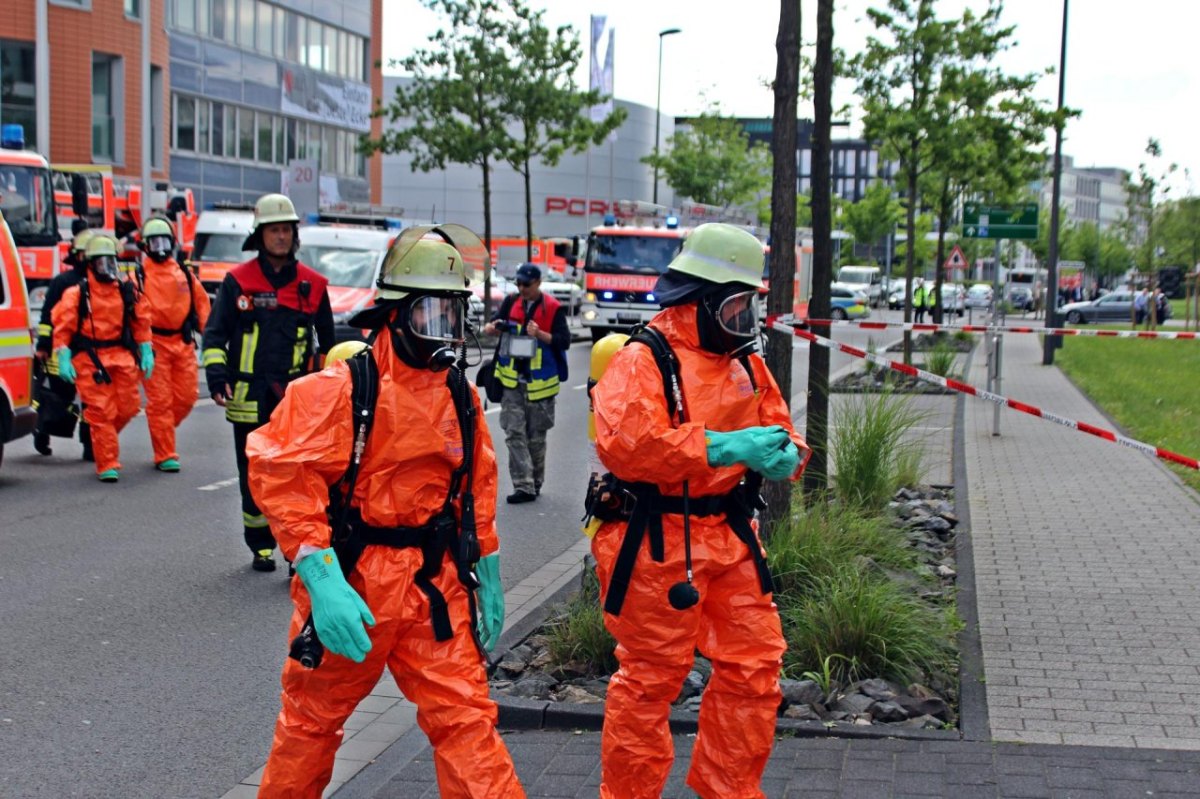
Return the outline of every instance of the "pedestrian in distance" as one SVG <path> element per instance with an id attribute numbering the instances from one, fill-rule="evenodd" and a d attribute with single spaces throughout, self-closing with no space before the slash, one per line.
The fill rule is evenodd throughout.
<path id="1" fill-rule="evenodd" d="M 514 490 L 505 500 L 512 505 L 537 500 L 544 482 L 547 436 L 555 421 L 555 399 L 567 374 L 566 351 L 571 343 L 566 311 L 555 298 L 541 291 L 541 269 L 527 262 L 516 270 L 517 294 L 507 296 L 491 321 L 483 327 L 488 336 L 500 333 L 513 336 L 509 344 L 527 343 L 530 350 L 520 352 L 510 348 L 510 354 L 500 357 L 496 366 L 496 375 L 504 388 L 501 403 L 500 424 L 505 432 L 510 476 Z"/>
<path id="2" fill-rule="evenodd" d="M 96 234 L 88 241 L 85 253 L 88 265 L 86 275 L 77 285 L 66 289 L 52 312 L 52 336 L 60 379 L 76 384 L 84 410 L 84 418 L 90 427 L 96 474 L 103 483 L 118 482 L 120 469 L 118 434 L 140 410 L 139 377 L 151 377 L 154 365 L 149 318 L 146 307 L 132 282 L 120 280 L 117 262 L 117 242 L 111 236 Z"/>
<path id="3" fill-rule="evenodd" d="M 756 353 L 758 293 L 762 288 L 762 245 L 754 236 L 734 226 L 716 223 L 696 227 L 653 290 L 664 309 L 614 355 L 592 391 L 598 457 L 609 473 L 599 479 L 606 487 L 588 497 L 616 497 L 616 502 L 589 501 L 588 512 L 602 521 L 591 544 L 603 595 L 605 625 L 615 637 L 620 667 L 608 686 L 602 737 L 600 796 L 605 799 L 660 797 L 673 763 L 670 710 L 698 650 L 713 663 L 687 783 L 703 797 L 761 797 L 760 780 L 770 754 L 781 695 L 779 677 L 785 642 L 755 518 L 762 479 L 797 479 L 810 451 L 793 428 L 787 405 L 761 357 Z"/>
<path id="4" fill-rule="evenodd" d="M 1134 322 L 1136 326 L 1140 326 L 1145 322 L 1149 305 L 1149 296 L 1147 290 L 1143 287 L 1135 294 L 1133 303 L 1135 318 Z"/>
<path id="5" fill-rule="evenodd" d="M 174 229 L 167 219 L 151 216 L 141 228 L 140 245 L 149 263 L 143 265 L 142 281 L 144 298 L 148 305 L 156 363 L 153 375 L 145 380 L 146 414 L 156 469 L 173 474 L 181 469 L 176 446 L 176 429 L 191 411 L 197 398 L 198 370 L 196 355 L 196 335 L 202 331 L 210 313 L 210 301 L 201 284 L 177 262 Z"/>
<path id="6" fill-rule="evenodd" d="M 299 218 L 291 201 L 282 194 L 267 194 L 255 204 L 253 229 L 242 245 L 243 251 L 258 252 L 257 257 L 232 268 L 220 285 L 202 338 L 202 357 L 209 392 L 217 404 L 225 408 L 226 420 L 232 422 L 242 510 L 244 540 L 252 554 L 252 569 L 272 572 L 276 567 L 273 555 L 276 543 L 268 522 L 256 504 L 247 483 L 246 441 L 249 433 L 267 421 L 291 382 L 319 368 L 321 359 L 334 343 L 334 325 L 325 276 L 297 261 Z"/>
<path id="7" fill-rule="evenodd" d="M 73 413 L 72 405 L 76 398 L 76 385 L 61 378 L 57 358 L 53 351 L 53 333 L 52 314 L 66 289 L 78 285 L 87 274 L 86 246 L 95 233 L 84 224 L 74 236 L 65 261 L 71 268 L 56 275 L 49 284 L 40 315 L 35 354 L 45 378 L 38 381 L 38 425 L 33 437 L 35 450 L 46 457 L 52 454 L 50 429 L 60 423 L 63 415 Z M 79 421 L 79 439 L 83 447 L 82 459 L 86 461 L 94 461 L 89 426 L 85 421 Z M 84 220 L 75 219 L 72 224 L 73 229 Z"/>
<path id="8" fill-rule="evenodd" d="M 923 323 L 927 305 L 929 298 L 925 283 L 923 278 L 917 277 L 912 295 L 913 313 L 913 320 L 917 323 Z"/>
<path id="9" fill-rule="evenodd" d="M 350 324 L 373 332 L 357 354 L 293 383 L 268 423 L 247 437 L 250 485 L 297 574 L 291 585 L 293 650 L 282 671 L 282 706 L 258 797 L 319 797 L 330 779 L 345 720 L 388 669 L 417 712 L 418 723 L 432 743 L 441 797 L 499 799 L 524 796 L 505 745 L 496 729 L 497 707 L 489 697 L 484 651 L 497 643 L 505 616 L 495 517 L 498 475 L 495 454 L 479 400 L 464 374 L 465 360 L 454 353 L 464 342 L 470 264 L 487 264 L 486 248 L 462 225 L 407 228 L 391 247 L 382 266 L 374 305 L 356 315 Z"/>

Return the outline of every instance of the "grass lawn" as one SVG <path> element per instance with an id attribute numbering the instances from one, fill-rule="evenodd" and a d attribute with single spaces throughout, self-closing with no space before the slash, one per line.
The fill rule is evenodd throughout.
<path id="1" fill-rule="evenodd" d="M 1086 337 L 1067 337 L 1056 361 L 1074 382 L 1136 439 L 1194 458 L 1200 458 L 1200 341 L 1105 339 Z M 1172 465 L 1189 485 L 1200 491 L 1200 472 Z"/>
<path id="2" fill-rule="evenodd" d="M 1171 309 L 1171 320 L 1184 320 L 1187 318 L 1186 299 L 1173 299 L 1169 301 Z M 1193 310 L 1192 315 L 1193 321 L 1196 317 L 1196 307 L 1193 303 Z"/>

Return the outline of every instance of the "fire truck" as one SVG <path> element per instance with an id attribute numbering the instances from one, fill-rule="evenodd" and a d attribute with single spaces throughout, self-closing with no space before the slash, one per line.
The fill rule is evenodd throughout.
<path id="1" fill-rule="evenodd" d="M 9 124 L 0 129 L 0 213 L 5 219 L 18 253 L 24 278 L 31 294 L 39 289 L 44 294 L 45 288 L 61 268 L 60 235 L 50 166 L 42 156 L 24 149 L 24 134 L 21 126 Z"/>
<path id="2" fill-rule="evenodd" d="M 681 215 L 686 223 L 729 222 L 750 228 L 745 218 L 711 206 L 692 203 L 681 207 L 679 214 L 669 208 L 641 201 L 615 201 L 613 213 L 589 233 L 584 264 L 585 292 L 581 312 L 582 324 L 590 329 L 594 343 L 613 331 L 627 332 L 632 327 L 649 321 L 660 309 L 652 292 L 659 276 L 666 271 L 692 227 L 680 224 Z"/>

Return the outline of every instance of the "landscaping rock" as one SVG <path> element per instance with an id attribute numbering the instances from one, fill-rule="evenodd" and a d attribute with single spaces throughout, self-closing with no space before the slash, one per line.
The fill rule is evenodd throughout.
<path id="1" fill-rule="evenodd" d="M 870 707 L 876 700 L 862 694 L 856 693 L 845 695 L 838 699 L 834 707 L 838 711 L 844 712 L 848 715 L 860 715 L 867 712 Z"/>
<path id="2" fill-rule="evenodd" d="M 932 716 L 941 721 L 947 722 L 951 720 L 953 715 L 947 703 L 942 699 L 936 696 L 925 699 L 902 695 L 893 700 L 904 709 L 910 717 L 925 715 Z"/>
<path id="3" fill-rule="evenodd" d="M 603 699 L 595 695 L 582 687 L 574 685 L 562 686 L 557 695 L 557 701 L 581 704 L 596 704 L 601 703 Z"/>
<path id="4" fill-rule="evenodd" d="M 783 716 L 787 718 L 805 721 L 818 721 L 822 720 L 821 715 L 811 706 L 807 704 L 790 705 L 784 712 Z"/>
<path id="5" fill-rule="evenodd" d="M 811 680 L 795 680 L 786 679 L 779 681 L 784 700 L 791 706 L 818 704 L 823 701 L 824 696 L 818 684 Z"/>
<path id="6" fill-rule="evenodd" d="M 692 697 L 700 695 L 703 690 L 705 685 L 705 681 L 702 675 L 696 671 L 690 671 L 684 681 L 679 694 L 673 703 L 678 704 Z"/>
<path id="7" fill-rule="evenodd" d="M 857 692 L 865 695 L 879 701 L 888 701 L 895 697 L 899 692 L 898 688 L 885 680 L 874 678 L 859 682 L 854 687 Z"/>
<path id="8" fill-rule="evenodd" d="M 873 719 L 885 722 L 900 722 L 908 719 L 909 715 L 905 709 L 900 705 L 891 701 L 878 701 L 869 707 L 869 711 Z"/>
<path id="9" fill-rule="evenodd" d="M 515 682 L 508 691 L 510 695 L 523 698 L 536 699 L 548 699 L 553 688 L 558 685 L 558 680 L 545 673 L 532 673 Z"/>

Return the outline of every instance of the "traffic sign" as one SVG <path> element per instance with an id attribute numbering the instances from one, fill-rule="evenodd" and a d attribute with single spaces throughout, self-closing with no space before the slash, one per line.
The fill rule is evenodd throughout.
<path id="1" fill-rule="evenodd" d="M 983 206 L 977 203 L 965 203 L 963 210 L 963 233 L 966 238 L 1001 239 L 1036 239 L 1038 235 L 1038 203 L 1031 203 L 1010 207 Z"/>
<path id="2" fill-rule="evenodd" d="M 947 271 L 964 269 L 968 266 L 968 262 L 962 250 L 958 245 L 954 245 L 953 249 L 945 262 L 944 267 Z"/>

